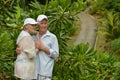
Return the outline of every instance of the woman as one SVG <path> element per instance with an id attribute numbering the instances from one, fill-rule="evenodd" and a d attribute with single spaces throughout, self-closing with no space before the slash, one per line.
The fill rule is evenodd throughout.
<path id="1" fill-rule="evenodd" d="M 26 18 L 28 19 L 25 19 L 23 27 L 24 30 L 22 30 L 17 39 L 17 43 L 16 43 L 20 49 L 21 50 L 19 55 L 17 55 L 17 58 L 15 62 L 15 66 L 14 73 L 15 71 L 15 76 L 21 79 L 22 80 L 31 80 L 36 78 L 35 65 L 35 60 L 37 49 L 35 49 L 35 44 L 33 40 L 31 35 L 36 34 L 35 27 L 37 23 L 34 19 L 30 18 Z"/>

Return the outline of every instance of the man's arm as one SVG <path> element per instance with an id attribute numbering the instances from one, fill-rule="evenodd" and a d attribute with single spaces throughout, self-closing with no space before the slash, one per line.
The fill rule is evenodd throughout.
<path id="1" fill-rule="evenodd" d="M 59 48 L 58 41 L 56 36 L 55 35 L 52 41 L 52 44 L 50 50 L 50 57 L 54 58 L 54 59 L 58 58 L 59 54 Z"/>
<path id="2" fill-rule="evenodd" d="M 42 42 L 38 40 L 36 41 L 36 45 L 38 49 L 44 51 L 46 54 L 55 59 L 59 56 L 59 52 L 58 41 L 56 37 L 53 38 L 53 39 L 51 48 L 47 48 Z"/>
<path id="3" fill-rule="evenodd" d="M 36 44 L 36 48 L 43 51 L 48 55 L 50 55 L 50 51 L 49 48 L 48 48 L 45 46 L 44 45 L 41 41 L 37 40 L 35 46 Z"/>

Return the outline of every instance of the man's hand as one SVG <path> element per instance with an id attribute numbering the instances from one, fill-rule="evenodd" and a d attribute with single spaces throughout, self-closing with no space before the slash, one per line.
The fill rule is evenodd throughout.
<path id="1" fill-rule="evenodd" d="M 35 45 L 37 46 L 35 47 L 41 50 L 44 50 L 45 47 L 41 41 L 37 40 L 36 39 Z"/>
<path id="2" fill-rule="evenodd" d="M 21 52 L 21 51 L 19 47 L 20 46 L 17 46 L 16 51 L 16 52 L 18 56 Z"/>
<path id="3" fill-rule="evenodd" d="M 36 40 L 35 44 L 37 49 L 38 47 L 38 49 L 43 51 L 47 53 L 45 54 L 48 54 L 49 56 L 50 52 L 49 49 L 45 46 L 44 45 L 40 40 Z"/>

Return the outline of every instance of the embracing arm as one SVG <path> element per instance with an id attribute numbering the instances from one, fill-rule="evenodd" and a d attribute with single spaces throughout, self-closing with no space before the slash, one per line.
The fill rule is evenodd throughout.
<path id="1" fill-rule="evenodd" d="M 36 55 L 35 44 L 31 37 L 24 37 L 20 42 L 19 46 L 20 44 L 21 46 L 21 50 L 27 54 L 29 58 L 34 58 Z"/>
<path id="2" fill-rule="evenodd" d="M 55 59 L 59 56 L 59 52 L 58 41 L 56 37 L 54 37 L 52 41 L 51 47 L 49 48 L 47 47 L 39 40 L 36 41 L 36 45 L 38 49 L 43 51 L 50 57 Z"/>
<path id="3" fill-rule="evenodd" d="M 47 55 L 50 55 L 50 51 L 49 48 L 48 48 L 45 46 L 44 45 L 40 40 L 36 40 L 36 44 L 35 44 L 37 49 L 44 51 Z"/>

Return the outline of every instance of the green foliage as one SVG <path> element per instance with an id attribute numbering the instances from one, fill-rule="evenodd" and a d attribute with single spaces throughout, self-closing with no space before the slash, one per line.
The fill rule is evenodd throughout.
<path id="1" fill-rule="evenodd" d="M 120 76 L 120 67 L 117 67 L 113 77 L 112 76 L 111 80 L 119 80 L 120 78 L 119 74 Z M 120 63 L 120 62 L 117 62 L 115 63 L 119 65 Z"/>
<path id="2" fill-rule="evenodd" d="M 65 54 L 61 55 L 60 56 L 58 60 L 57 60 L 55 65 L 54 72 L 53 80 L 95 80 L 93 79 L 100 80 L 108 80 L 112 79 L 112 78 L 115 79 L 114 77 L 114 74 L 118 75 L 117 74 L 116 72 L 119 70 L 116 70 L 120 65 L 118 61 L 114 55 L 112 54 L 104 53 L 100 53 L 96 52 L 93 48 L 89 48 L 88 44 L 80 44 L 76 46 L 70 46 L 68 50 Z"/>
<path id="3" fill-rule="evenodd" d="M 120 7 L 119 3 L 120 5 L 120 0 L 95 0 L 93 3 L 92 8 L 90 12 L 92 14 L 104 12 L 105 9 L 111 11 L 112 10 L 116 12 L 120 12 Z"/>
<path id="4" fill-rule="evenodd" d="M 31 17 L 36 18 L 40 14 L 45 14 L 48 16 L 49 20 L 49 30 L 54 33 L 55 33 L 58 38 L 60 49 L 60 56 L 56 62 L 53 75 L 53 80 L 95 80 L 93 79 L 100 80 L 108 80 L 112 78 L 113 80 L 117 79 L 119 80 L 119 67 L 117 66 L 120 66 L 119 61 L 112 55 L 104 53 L 98 53 L 92 48 L 88 48 L 90 47 L 86 44 L 82 44 L 75 46 L 67 46 L 67 41 L 69 38 L 70 33 L 74 33 L 73 29 L 75 29 L 75 27 L 74 23 L 77 19 L 76 15 L 81 11 L 85 9 L 86 5 L 82 0 L 78 0 L 73 3 L 69 3 L 72 1 L 70 0 L 51 0 L 48 4 L 48 2 L 44 5 L 39 4 L 37 1 L 33 2 L 31 2 L 30 7 L 31 8 L 23 8 L 24 4 L 21 0 L 5 0 L 7 1 L 2 0 L 0 3 L 1 7 L 0 18 L 1 23 L 0 26 L 0 42 L 1 46 L 0 51 L 0 75 L 2 72 L 3 78 L 3 80 L 6 78 L 4 77 L 10 76 L 11 80 L 16 80 L 14 76 L 13 78 L 14 73 L 13 71 L 14 61 L 16 58 L 15 50 L 16 46 L 15 42 L 18 35 L 22 28 L 23 22 L 26 17 Z M 117 18 L 113 19 L 115 18 L 109 20 L 111 21 L 110 25 L 114 26 L 114 20 L 118 27 L 119 21 L 116 20 L 120 18 L 115 17 Z"/>
<path id="5" fill-rule="evenodd" d="M 118 39 L 120 36 L 120 12 L 119 14 L 120 10 L 120 6 L 119 3 L 120 5 L 120 0 L 96 0 L 95 2 L 94 0 L 93 6 L 92 4 L 91 11 L 89 11 L 93 14 L 97 13 L 99 17 L 100 15 L 101 17 L 98 22 L 99 22 L 100 26 L 99 29 L 102 34 L 103 35 L 105 36 L 105 40 L 109 45 L 106 46 L 110 48 L 108 48 L 109 53 L 111 51 L 117 53 L 119 53 L 118 47 L 117 43 L 120 43 L 115 39 Z"/>
<path id="6" fill-rule="evenodd" d="M 120 42 L 120 38 L 113 40 L 112 41 L 108 43 L 109 51 L 114 52 L 114 54 L 120 54 L 119 51 L 120 53 L 120 44 L 119 46 Z"/>
<path id="7" fill-rule="evenodd" d="M 120 37 L 120 20 L 119 16 L 120 18 L 119 13 L 115 13 L 111 11 L 106 11 L 108 10 L 104 11 L 104 18 L 103 18 L 99 21 L 101 25 L 99 26 L 103 28 L 101 28 L 103 32 L 104 37 L 105 35 L 106 41 L 110 41 L 116 39 Z"/>
<path id="8" fill-rule="evenodd" d="M 0 46 L 1 44 L 0 51 L 0 73 L 3 73 L 1 74 L 5 76 L 4 77 L 8 76 L 12 76 L 14 75 L 10 73 L 13 73 L 13 60 L 15 59 L 14 55 L 14 51 L 13 42 L 10 37 L 9 33 L 5 32 L 4 32 L 0 34 Z"/>
<path id="9" fill-rule="evenodd" d="M 35 2 L 32 2 L 29 4 L 31 8 L 30 13 L 31 13 L 30 16 L 36 18 L 37 18 L 38 15 L 43 14 L 41 13 L 45 10 L 42 9 L 44 9 L 44 5 L 40 4 L 39 3 L 39 2 L 35 0 Z"/>

